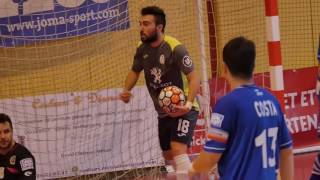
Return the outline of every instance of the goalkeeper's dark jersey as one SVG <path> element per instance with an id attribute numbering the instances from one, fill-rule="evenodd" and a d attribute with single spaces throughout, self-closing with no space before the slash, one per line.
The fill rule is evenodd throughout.
<path id="1" fill-rule="evenodd" d="M 135 72 L 140 72 L 144 70 L 145 79 L 147 87 L 153 101 L 155 107 L 160 117 L 166 116 L 165 114 L 158 104 L 158 96 L 162 88 L 167 86 L 174 85 L 182 89 L 187 97 L 188 91 L 188 83 L 185 75 L 189 73 L 194 70 L 194 65 L 186 49 L 179 41 L 172 37 L 166 35 L 162 43 L 158 47 L 154 48 L 149 45 L 150 44 L 140 42 L 135 54 L 132 69 Z M 198 108 L 198 104 L 194 103 L 194 107 Z"/>
<path id="2" fill-rule="evenodd" d="M 9 151 L 6 155 L 0 155 L 0 180 L 4 179 L 5 180 L 34 180 L 36 179 L 36 175 L 35 160 L 32 154 L 23 146 L 17 143 L 16 142 L 13 148 L 13 149 Z"/>

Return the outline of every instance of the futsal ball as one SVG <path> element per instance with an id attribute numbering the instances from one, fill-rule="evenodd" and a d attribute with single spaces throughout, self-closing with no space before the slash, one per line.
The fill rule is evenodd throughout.
<path id="1" fill-rule="evenodd" d="M 175 86 L 168 86 L 164 88 L 163 88 L 160 93 L 158 97 L 159 104 L 161 108 L 168 112 L 175 112 L 173 106 L 174 105 L 184 105 L 185 101 L 185 97 L 184 93 L 179 87 Z"/>

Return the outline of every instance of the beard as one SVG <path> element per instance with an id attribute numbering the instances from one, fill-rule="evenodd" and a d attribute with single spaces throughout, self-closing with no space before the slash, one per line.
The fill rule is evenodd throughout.
<path id="1" fill-rule="evenodd" d="M 12 144 L 12 140 L 10 141 L 1 141 L 0 144 L 0 150 L 5 150 L 10 149 Z"/>
<path id="2" fill-rule="evenodd" d="M 141 41 L 144 43 L 149 43 L 149 44 L 156 41 L 158 38 L 158 34 L 156 30 L 154 31 L 148 36 L 146 34 L 141 31 L 140 33 Z"/>

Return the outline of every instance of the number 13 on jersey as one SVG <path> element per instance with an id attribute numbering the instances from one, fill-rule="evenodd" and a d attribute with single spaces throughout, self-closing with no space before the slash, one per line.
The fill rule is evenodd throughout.
<path id="1" fill-rule="evenodd" d="M 262 158 L 263 168 L 274 167 L 276 162 L 275 160 L 276 144 L 277 139 L 278 127 L 274 127 L 272 128 L 268 128 L 263 130 L 255 139 L 255 146 L 257 147 L 261 147 L 262 154 Z M 268 149 L 270 148 L 272 153 L 270 154 L 268 154 Z M 268 139 L 271 139 L 271 144 L 268 143 Z"/>

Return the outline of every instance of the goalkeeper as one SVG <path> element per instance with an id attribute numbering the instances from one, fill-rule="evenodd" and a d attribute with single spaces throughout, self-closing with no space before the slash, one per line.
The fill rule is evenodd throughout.
<path id="1" fill-rule="evenodd" d="M 174 38 L 164 34 L 166 23 L 166 19 L 164 11 L 158 7 L 154 6 L 151 6 L 141 9 L 141 17 L 139 21 L 140 25 L 140 34 L 141 40 L 135 54 L 132 67 L 127 76 L 125 81 L 125 85 L 123 91 L 120 95 L 121 100 L 128 103 L 132 95 L 130 91 L 135 85 L 142 70 L 144 71 L 145 79 L 148 90 L 154 104 L 155 108 L 158 113 L 158 125 L 160 145 L 163 152 L 163 156 L 167 164 L 175 165 L 177 178 L 178 180 L 186 179 L 188 175 L 188 169 L 191 163 L 187 154 L 187 148 L 192 139 L 193 133 L 198 115 L 198 105 L 194 100 L 200 84 L 199 78 L 194 69 L 194 65 L 185 47 L 179 41 Z M 176 86 L 183 90 L 187 98 L 187 103 L 183 106 L 176 106 L 174 113 L 165 112 L 160 107 L 158 103 L 158 97 L 161 90 L 165 87 L 172 85 Z"/>

